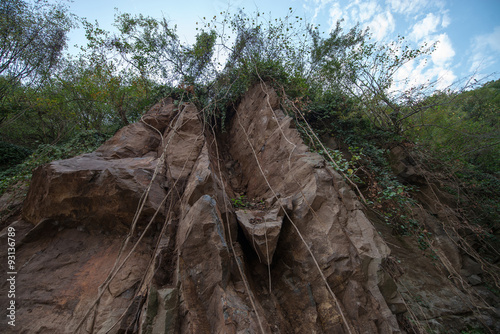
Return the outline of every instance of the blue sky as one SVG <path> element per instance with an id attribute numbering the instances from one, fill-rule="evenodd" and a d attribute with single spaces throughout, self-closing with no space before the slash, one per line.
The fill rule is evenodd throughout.
<path id="1" fill-rule="evenodd" d="M 363 27 L 369 27 L 374 39 L 382 44 L 395 39 L 399 35 L 404 36 L 413 46 L 439 41 L 436 50 L 427 62 L 411 62 L 398 73 L 398 79 L 411 78 L 414 83 L 421 83 L 430 78 L 439 78 L 438 88 L 444 88 L 458 80 L 476 73 L 478 79 L 490 74 L 490 80 L 500 79 L 500 0 L 319 0 L 295 0 L 287 1 L 277 0 L 233 1 L 153 0 L 75 0 L 70 5 L 71 12 L 92 21 L 97 20 L 102 28 L 109 30 L 113 29 L 112 23 L 116 10 L 136 14 L 140 13 L 158 18 L 165 17 L 173 24 L 177 24 L 179 36 L 188 42 L 194 41 L 196 23 L 203 17 L 210 18 L 224 10 L 235 12 L 244 6 L 246 12 L 251 13 L 257 9 L 261 12 L 271 13 L 272 17 L 282 17 L 288 13 L 288 8 L 292 7 L 295 13 L 311 23 L 320 24 L 326 33 L 339 19 L 344 19 L 343 26 L 346 30 L 358 23 Z M 86 43 L 82 31 L 75 31 L 70 34 L 70 45 Z"/>

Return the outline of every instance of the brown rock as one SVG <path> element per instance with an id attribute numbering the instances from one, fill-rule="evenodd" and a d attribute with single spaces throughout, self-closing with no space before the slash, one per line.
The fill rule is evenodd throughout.
<path id="1" fill-rule="evenodd" d="M 170 97 L 162 100 L 153 106 L 141 119 L 141 121 L 151 126 L 150 128 L 158 130 L 162 135 L 166 129 L 172 127 L 172 120 L 179 110 L 178 106 L 174 104 L 174 100 Z"/>
<path id="2" fill-rule="evenodd" d="M 134 158 L 148 156 L 156 158 L 156 149 L 160 143 L 160 134 L 156 132 L 145 124 L 143 123 L 134 123 L 119 130 L 115 135 L 96 150 L 98 156 L 115 159 Z"/>
<path id="3" fill-rule="evenodd" d="M 287 311 L 292 327 L 300 328 L 302 332 L 309 332 L 313 329 L 318 332 L 344 332 L 348 326 L 372 332 L 394 333 L 399 332 L 397 323 L 378 287 L 378 274 L 381 260 L 389 255 L 389 249 L 360 209 L 355 197 L 346 187 L 340 176 L 330 168 L 322 168 L 320 156 L 309 151 L 291 124 L 291 119 L 278 110 L 273 110 L 266 102 L 266 96 L 276 94 L 271 90 L 255 86 L 243 100 L 233 121 L 230 132 L 232 144 L 231 154 L 242 166 L 247 185 L 247 197 L 270 197 L 277 193 L 282 197 L 294 197 L 293 212 L 288 216 L 291 220 L 284 223 L 292 226 L 283 227 L 274 257 L 279 263 L 274 269 L 273 277 L 282 278 L 274 281 L 273 289 L 282 309 Z M 309 252 L 309 247 L 334 293 L 343 296 L 338 305 L 325 287 L 325 283 Z M 254 156 L 250 146 L 265 149 Z M 349 324 L 344 323 L 341 312 L 349 319 Z M 258 112 L 259 116 L 255 122 L 252 115 Z M 296 294 L 289 294 L 290 288 Z M 293 268 L 292 274 L 288 268 Z"/>
<path id="4" fill-rule="evenodd" d="M 276 208 L 270 211 L 254 210 L 237 210 L 236 214 L 238 222 L 248 240 L 259 257 L 259 261 L 267 265 L 271 264 L 280 233 L 284 215 L 278 216 L 280 208 Z"/>
<path id="5" fill-rule="evenodd" d="M 23 212 L 23 218 L 36 225 L 45 220 L 49 220 L 63 224 L 78 225 L 103 229 L 110 231 L 124 231 L 130 227 L 142 195 L 148 187 L 154 175 L 158 160 L 152 157 L 136 158 L 127 158 L 112 160 L 103 159 L 93 154 L 88 154 L 66 160 L 53 162 L 37 168 L 33 174 L 33 180 L 24 205 Z M 160 174 L 151 185 L 141 217 L 141 226 L 146 225 L 159 207 L 165 195 L 165 191 L 162 186 L 163 178 Z M 160 208 L 158 222 L 163 220 L 163 212 Z"/>

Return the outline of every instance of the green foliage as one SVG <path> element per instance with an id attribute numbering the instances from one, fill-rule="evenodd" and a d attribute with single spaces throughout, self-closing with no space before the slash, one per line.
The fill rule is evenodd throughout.
<path id="1" fill-rule="evenodd" d="M 201 75 L 210 64 L 212 60 L 215 44 L 217 36 L 215 31 L 212 30 L 208 33 L 203 31 L 196 36 L 196 43 L 191 48 L 187 48 L 184 52 L 187 62 L 188 62 L 186 71 L 183 80 L 186 84 L 196 84 L 199 80 L 208 79 L 201 76 Z"/>
<path id="2" fill-rule="evenodd" d="M 127 125 L 131 110 L 136 110 L 136 115 L 143 111 L 136 107 L 149 105 L 141 101 L 150 101 L 156 80 L 172 87 L 190 85 L 196 87 L 196 94 L 190 98 L 204 111 L 206 118 L 223 127 L 227 112 L 248 88 L 260 80 L 277 83 L 291 97 L 328 100 L 330 92 L 342 92 L 343 97 L 351 101 L 368 87 L 380 87 L 376 92 L 371 91 L 365 94 L 387 98 L 392 74 L 407 61 L 420 55 L 425 51 L 403 48 L 401 43 L 385 47 L 368 42 L 368 33 L 356 27 L 344 34 L 339 23 L 327 38 L 322 38 L 317 27 L 307 25 L 290 9 L 288 15 L 280 19 L 265 18 L 264 13 L 257 12 L 250 16 L 241 11 L 236 14 L 221 12 L 221 16 L 205 22 L 196 38 L 194 45 L 182 44 L 176 32 L 176 27 L 169 24 L 165 18 L 160 20 L 142 15 L 118 14 L 114 20 L 118 33 L 113 35 L 82 19 L 89 45 L 82 48 L 83 54 L 78 60 L 67 61 L 50 87 L 59 95 L 58 130 L 53 130 L 52 139 L 64 137 L 62 129 L 95 129 L 102 132 L 102 127 L 116 124 Z M 128 99 L 138 87 L 140 93 L 147 98 Z M 77 124 L 68 125 L 66 121 L 77 119 Z M 119 53 L 120 57 L 111 57 L 109 53 Z M 368 108 L 357 109 L 359 115 Z M 378 106 L 378 98 L 371 106 Z M 225 63 L 220 63 L 221 59 L 226 59 Z"/>
<path id="3" fill-rule="evenodd" d="M 407 133 L 413 138 L 426 146 L 437 159 L 445 160 L 440 169 L 444 166 L 454 175 L 455 181 L 448 191 L 457 196 L 463 216 L 475 226 L 481 227 L 483 234 L 476 237 L 495 247 L 500 246 L 500 227 L 498 223 L 500 219 L 500 183 L 499 179 L 500 165 L 500 134 L 498 127 L 500 116 L 499 85 L 500 81 L 486 83 L 477 89 L 459 93 L 447 92 L 437 93 L 427 99 L 436 106 L 428 109 L 419 119 L 412 120 L 413 128 Z M 483 247 L 477 249 L 482 255 L 487 257 L 488 250 Z"/>
<path id="4" fill-rule="evenodd" d="M 500 203 L 499 199 L 500 195 L 500 179 L 490 174 L 471 169 L 463 169 L 454 173 L 459 182 L 458 188 L 461 192 L 460 203 L 464 216 L 475 226 L 480 226 L 486 232 L 481 237 L 494 247 L 500 246 Z M 487 250 L 479 249 L 480 254 Z"/>
<path id="5" fill-rule="evenodd" d="M 335 150 L 327 148 L 326 147 L 326 151 L 320 149 L 316 151 L 318 153 L 323 156 L 328 163 L 336 170 L 342 173 L 353 180 L 353 181 L 361 183 L 361 179 L 356 175 L 356 171 L 358 170 L 359 166 L 358 161 L 362 159 L 362 153 L 352 154 L 350 160 L 346 160 L 343 155 L 339 150 Z M 333 160 L 333 162 L 330 161 L 330 156 Z"/>
<path id="6" fill-rule="evenodd" d="M 279 62 L 272 60 L 259 61 L 254 61 L 242 62 L 238 67 L 227 69 L 214 84 L 204 91 L 205 94 L 200 96 L 200 108 L 203 112 L 206 120 L 209 120 L 223 129 L 226 118 L 226 114 L 228 109 L 232 108 L 246 91 L 261 80 L 267 81 L 272 80 L 277 80 L 281 78 L 287 78 L 288 76 L 284 68 Z"/>
<path id="7" fill-rule="evenodd" d="M 121 127 L 139 119 L 143 112 L 159 99 L 157 87 L 155 83 L 136 76 L 131 72 L 123 70 L 117 70 L 116 64 L 97 54 L 89 54 L 74 60 L 67 60 L 63 61 L 59 70 L 54 73 L 54 77 L 47 80 L 39 87 L 34 89 L 26 85 L 21 86 L 5 100 L 4 107 L 15 106 L 16 112 L 10 112 L 4 123 L 0 136 L 3 140 L 17 143 L 24 146 L 33 148 L 41 144 L 55 144 L 59 142 L 68 140 L 77 132 L 91 130 L 107 133 L 112 133 Z"/>
<path id="8" fill-rule="evenodd" d="M 478 232 L 476 236 L 483 246 L 477 248 L 481 255 L 488 259 L 488 247 L 483 247 L 488 244 L 495 249 L 500 245 L 500 200 L 500 183 L 499 179 L 500 165 L 500 133 L 498 129 L 500 113 L 499 89 L 498 85 L 500 81 L 486 83 L 477 89 L 458 93 L 450 92 L 439 92 L 427 98 L 429 104 L 434 105 L 418 118 L 408 122 L 409 131 L 407 131 L 411 138 L 427 147 L 437 160 L 444 161 L 437 167 L 440 171 L 448 169 L 455 179 L 447 191 L 456 196 L 464 218 L 485 232 Z"/>
<path id="9" fill-rule="evenodd" d="M 22 162 L 24 159 L 32 153 L 30 150 L 20 146 L 4 142 L 0 142 L 0 171 L 3 171 Z"/>
<path id="10" fill-rule="evenodd" d="M 52 143 L 65 138 L 66 134 L 70 133 L 70 129 L 67 128 L 69 114 L 61 112 L 61 105 L 57 94 L 53 94 L 48 88 L 50 85 L 47 80 L 42 87 L 34 88 L 27 86 L 21 86 L 12 94 L 6 100 L 9 105 L 15 105 L 16 111 L 9 114 L 0 126 L 0 136 L 2 140 L 13 143 L 33 149 L 42 143 Z"/>
<path id="11" fill-rule="evenodd" d="M 425 239 L 421 227 L 418 222 L 414 219 L 410 208 L 416 203 L 411 194 L 415 189 L 411 186 L 402 184 L 395 176 L 390 167 L 388 154 L 384 149 L 378 148 L 369 142 L 359 144 L 365 147 L 366 157 L 363 161 L 365 169 L 368 173 L 367 184 L 367 195 L 371 202 L 373 209 L 379 212 L 387 224 L 392 227 L 394 233 L 398 235 L 418 235 L 421 248 L 426 250 Z"/>
<path id="12" fill-rule="evenodd" d="M 367 123 L 363 124 L 364 122 L 362 118 L 357 115 L 355 101 L 347 95 L 339 91 L 327 91 L 317 96 L 312 95 L 311 100 L 307 105 L 307 111 L 305 115 L 306 120 L 317 130 L 321 133 L 325 129 L 330 132 L 333 128 L 337 134 L 342 133 L 347 134 L 353 130 L 351 130 L 353 126 L 359 127 L 363 129 L 371 126 Z"/>
<path id="13" fill-rule="evenodd" d="M 248 202 L 246 198 L 246 196 L 242 195 L 231 199 L 231 204 L 232 202 L 233 207 L 238 208 L 245 208 L 248 206 Z"/>
<path id="14" fill-rule="evenodd" d="M 431 234 L 421 226 L 413 216 L 411 208 L 416 203 L 411 194 L 416 191 L 413 187 L 403 184 L 395 177 L 390 165 L 388 152 L 384 147 L 387 142 L 401 141 L 400 137 L 389 131 L 385 131 L 372 127 L 367 123 L 354 114 L 356 104 L 338 93 L 334 94 L 330 93 L 308 104 L 310 110 L 305 116 L 313 126 L 315 132 L 326 137 L 334 137 L 340 149 L 336 150 L 328 149 L 328 155 L 321 149 L 315 149 L 328 161 L 330 156 L 334 159 L 333 167 L 361 187 L 367 199 L 367 203 L 371 209 L 378 213 L 383 221 L 392 228 L 394 234 L 402 236 L 416 236 L 419 247 L 423 250 L 429 249 L 428 240 Z M 303 138 L 308 143 L 310 137 L 303 133 Z M 316 143 L 309 143 L 309 147 L 315 147 Z M 304 128 L 302 124 L 299 129 Z"/>
<path id="15" fill-rule="evenodd" d="M 245 195 L 241 195 L 237 197 L 230 199 L 230 200 L 232 204 L 235 209 L 241 209 L 241 208 L 253 210 L 254 209 L 262 210 L 266 209 L 266 204 L 264 200 L 252 199 L 253 200 L 248 199 Z"/>
<path id="16" fill-rule="evenodd" d="M 129 124 L 129 120 L 136 121 L 147 108 L 155 102 L 152 98 L 157 96 L 153 94 L 156 84 L 149 80 L 126 70 L 119 70 L 117 64 L 94 53 L 68 63 L 64 70 L 59 75 L 56 83 L 60 89 L 59 93 L 67 107 L 78 120 L 79 127 L 86 129 L 94 129 L 98 131 L 103 131 L 103 127 L 116 123 L 122 126 Z"/>
<path id="17" fill-rule="evenodd" d="M 73 21 L 66 7 L 60 3 L 52 4 L 42 1 L 5 0 L 0 3 L 0 76 L 0 103 L 8 94 L 12 86 L 28 78 L 32 85 L 48 77 L 51 71 L 61 58 L 62 52 L 66 44 L 66 37 L 69 30 L 73 25 Z"/>
<path id="18" fill-rule="evenodd" d="M 417 141 L 425 145 L 440 157 L 446 157 L 451 162 L 486 173 L 495 174 L 500 171 L 500 133 L 499 129 L 500 119 L 500 90 L 497 86 L 500 80 L 488 83 L 477 89 L 460 93 L 450 92 L 438 92 L 427 98 L 426 103 L 433 106 L 418 118 L 407 122 L 407 134 Z"/>
<path id="19" fill-rule="evenodd" d="M 112 36 L 100 30 L 92 24 L 86 23 L 88 35 L 92 37 L 90 47 L 103 47 L 119 53 L 125 65 L 131 66 L 141 77 L 151 79 L 161 74 L 162 81 L 170 84 L 177 83 L 193 84 L 208 81 L 213 60 L 212 57 L 217 36 L 214 31 L 202 31 L 197 35 L 195 44 L 191 46 L 182 44 L 176 32 L 176 26 L 171 27 L 165 18 L 161 20 L 141 15 L 133 16 L 126 13 L 115 16 L 115 24 L 120 34 Z"/>
<path id="20" fill-rule="evenodd" d="M 42 144 L 30 155 L 21 163 L 0 173 L 0 195 L 6 191 L 10 187 L 14 186 L 20 182 L 24 183 L 28 183 L 31 177 L 32 171 L 37 167 L 46 163 L 56 160 L 66 159 L 81 154 L 91 152 L 101 145 L 108 137 L 101 133 L 92 130 L 90 131 L 82 131 L 65 143 L 58 145 Z"/>
<path id="21" fill-rule="evenodd" d="M 416 59 L 429 56 L 434 51 L 434 45 L 430 46 L 424 45 L 416 49 L 410 48 L 403 37 L 399 37 L 395 42 L 379 44 L 370 41 L 368 31 L 361 31 L 357 25 L 347 33 L 342 35 L 341 20 L 336 27 L 327 38 L 321 38 L 319 33 L 315 30 L 310 30 L 313 42 L 310 62 L 312 70 L 311 77 L 329 90 L 341 91 L 353 98 L 357 97 L 360 108 L 359 110 L 373 125 L 399 133 L 401 129 L 401 121 L 413 115 L 415 108 L 411 108 L 411 112 L 405 113 L 401 104 L 404 100 L 413 107 L 415 98 L 421 95 L 426 87 L 412 87 L 406 90 L 398 90 L 394 85 L 395 74 L 407 63 Z M 408 85 L 409 81 L 404 84 Z"/>
<path id="22" fill-rule="evenodd" d="M 306 40 L 307 30 L 300 17 L 294 17 L 291 8 L 288 16 L 281 19 L 266 19 L 263 13 L 258 12 L 250 16 L 241 11 L 232 15 L 227 12 L 221 12 L 221 17 L 214 16 L 212 20 L 204 23 L 204 29 L 209 29 L 217 34 L 217 47 L 216 51 L 219 57 L 227 57 L 225 64 L 213 63 L 213 81 L 207 83 L 207 89 L 199 99 L 206 118 L 223 127 L 227 112 L 249 88 L 258 82 L 265 81 L 284 87 L 290 96 L 302 96 L 308 92 L 310 86 L 304 75 L 305 67 L 305 62 L 308 52 Z"/>

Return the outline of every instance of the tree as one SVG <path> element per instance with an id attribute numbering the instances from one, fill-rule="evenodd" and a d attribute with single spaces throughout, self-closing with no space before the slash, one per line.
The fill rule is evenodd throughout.
<path id="1" fill-rule="evenodd" d="M 407 82 L 401 87 L 396 86 L 394 81 L 395 75 L 405 64 L 416 59 L 430 55 L 434 49 L 435 45 L 423 45 L 415 50 L 406 44 L 404 37 L 399 37 L 396 41 L 386 44 L 379 44 L 370 41 L 369 30 L 361 31 L 357 25 L 346 34 L 342 34 L 341 21 L 338 21 L 336 27 L 327 38 L 321 38 L 317 31 L 309 30 L 312 37 L 311 68 L 311 74 L 314 80 L 321 82 L 324 89 L 343 92 L 358 98 L 362 112 L 373 124 L 385 129 L 399 133 L 402 129 L 402 121 L 425 109 L 419 103 L 431 85 L 425 85 L 409 87 Z"/>
<path id="2" fill-rule="evenodd" d="M 495 82 L 489 82 L 475 89 L 461 92 L 436 92 L 423 100 L 422 104 L 430 106 L 427 110 L 418 117 L 407 122 L 408 134 L 418 141 L 427 145 L 441 157 L 447 160 L 456 162 L 467 163 L 482 172 L 494 174 L 500 172 L 500 132 L 498 126 L 500 119 L 500 79 Z"/>
<path id="3" fill-rule="evenodd" d="M 85 26 L 89 43 L 88 48 L 100 48 L 109 52 L 118 53 L 122 61 L 119 67 L 129 69 L 144 80 L 153 80 L 171 84 L 176 83 L 192 84 L 202 82 L 207 82 L 210 75 L 206 72 L 208 66 L 213 64 L 212 59 L 216 36 L 214 31 L 202 32 L 197 35 L 195 44 L 191 46 L 182 44 L 176 32 L 176 26 L 171 27 L 165 18 L 160 20 L 142 15 L 133 16 L 126 13 L 118 15 L 115 19 L 115 25 L 120 33 L 112 35 L 100 29 L 95 25 L 85 22 Z"/>
<path id="4" fill-rule="evenodd" d="M 66 45 L 67 33 L 73 25 L 72 17 L 68 14 L 67 7 L 59 3 L 51 4 L 41 0 L 31 2 L 20 0 L 2 0 L 0 4 L 0 78 L 0 105 L 11 87 L 21 82 L 28 82 L 31 86 L 41 82 L 49 76 L 50 72 L 61 58 L 62 52 Z M 3 109 L 0 118 L 0 122 L 6 117 Z"/>

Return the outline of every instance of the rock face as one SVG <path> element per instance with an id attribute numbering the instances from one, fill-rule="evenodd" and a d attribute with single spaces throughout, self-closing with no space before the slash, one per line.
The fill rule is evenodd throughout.
<path id="1" fill-rule="evenodd" d="M 16 327 L 0 322 L 0 332 L 35 333 L 405 333 L 396 316 L 407 311 L 393 277 L 383 270 L 390 258 L 390 249 L 364 213 L 353 192 L 337 173 L 303 143 L 290 118 L 280 110 L 276 93 L 266 85 L 257 85 L 244 96 L 224 134 L 212 133 L 193 105 L 165 99 L 150 110 L 140 122 L 125 127 L 95 152 L 42 166 L 36 170 L 19 220 L 9 225 L 16 228 Z M 1 306 L 9 304 L 6 292 L 0 295 Z M 2 267 L 8 262 L 2 257 Z M 0 236 L 6 238 L 5 229 Z"/>

